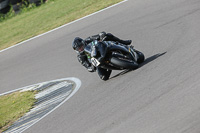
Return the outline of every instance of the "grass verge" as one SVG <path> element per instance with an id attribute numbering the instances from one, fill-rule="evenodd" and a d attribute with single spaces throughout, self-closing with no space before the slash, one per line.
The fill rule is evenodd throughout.
<path id="1" fill-rule="evenodd" d="M 22 116 L 31 109 L 35 102 L 36 102 L 36 98 L 35 100 L 34 96 L 36 92 L 30 91 L 26 91 L 28 92 L 16 92 L 11 94 L 5 95 L 0 97 L 0 132 L 4 131 L 7 128 L 15 121 Z"/>
<path id="2" fill-rule="evenodd" d="M 34 8 L 31 10 L 29 10 L 13 17 L 2 22 L 0 22 L 0 50 L 1 50 L 8 47 L 18 43 L 32 37 L 48 31 L 62 25 L 70 22 L 77 19 L 92 13 L 119 2 L 123 0 L 47 0 L 49 1 L 45 4 L 41 5 L 40 7 Z"/>

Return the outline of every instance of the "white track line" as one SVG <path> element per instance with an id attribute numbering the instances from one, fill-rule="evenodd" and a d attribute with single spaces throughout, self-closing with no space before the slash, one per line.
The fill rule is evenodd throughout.
<path id="1" fill-rule="evenodd" d="M 81 81 L 78 79 L 74 77 L 70 77 L 68 78 L 59 79 L 55 80 L 47 81 L 42 83 L 38 83 L 33 85 L 28 86 L 16 89 L 10 91 L 0 94 L 0 96 L 6 95 L 17 91 L 23 90 L 27 88 L 29 88 L 29 90 L 32 90 L 36 85 L 45 84 L 49 82 L 54 82 L 64 80 L 69 80 L 74 81 L 77 85 L 79 88 L 81 84 Z"/>
<path id="2" fill-rule="evenodd" d="M 35 122 L 27 127 L 27 128 L 22 131 L 22 132 L 34 125 L 34 124 L 38 122 L 45 117 L 55 110 L 68 100 L 78 91 L 81 85 L 81 81 L 79 79 L 75 78 L 68 78 L 66 79 L 71 80 L 75 82 L 76 86 L 72 93 L 62 102 L 52 110 L 39 119 Z"/>
<path id="3" fill-rule="evenodd" d="M 94 15 L 98 13 L 102 12 L 106 10 L 116 6 L 125 2 L 129 0 L 125 0 L 123 1 L 118 3 L 103 9 L 99 11 L 98 11 L 86 16 L 76 20 L 63 25 L 54 29 L 44 33 L 36 36 L 24 41 L 17 44 L 13 46 L 7 48 L 0 51 L 0 53 L 15 47 L 27 42 L 34 39 L 47 34 L 54 31 L 62 28 L 69 25 L 84 19 Z"/>
<path id="4" fill-rule="evenodd" d="M 34 123 L 30 125 L 25 129 L 22 131 L 22 132 L 34 125 L 34 124 L 38 122 L 45 117 L 55 110 L 68 100 L 78 91 L 81 85 L 81 81 L 79 79 L 75 78 L 66 78 L 65 81 L 66 79 L 71 80 L 75 82 L 76 86 L 72 93 L 62 102 L 52 110 L 39 119 Z"/>

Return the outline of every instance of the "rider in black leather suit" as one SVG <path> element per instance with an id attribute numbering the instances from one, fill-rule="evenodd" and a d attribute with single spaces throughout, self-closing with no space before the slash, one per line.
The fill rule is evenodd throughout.
<path id="1" fill-rule="evenodd" d="M 84 40 L 78 37 L 75 38 L 72 44 L 73 49 L 78 53 L 77 57 L 79 62 L 90 72 L 95 72 L 97 70 L 99 77 L 103 80 L 108 80 L 112 71 L 113 70 L 109 70 L 98 67 L 96 69 L 88 60 L 87 55 L 85 55 L 84 51 L 84 47 L 88 44 L 95 40 L 101 41 L 99 40 L 109 41 L 113 41 L 118 42 L 125 45 L 130 45 L 132 41 L 130 40 L 122 40 L 113 35 L 114 34 L 102 32 L 101 33 L 89 37 Z"/>

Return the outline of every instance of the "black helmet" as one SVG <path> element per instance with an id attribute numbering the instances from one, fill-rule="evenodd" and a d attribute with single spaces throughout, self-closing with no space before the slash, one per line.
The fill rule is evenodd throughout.
<path id="1" fill-rule="evenodd" d="M 76 37 L 73 42 L 72 45 L 73 49 L 79 52 L 83 51 L 84 47 L 84 43 L 83 39 L 82 39 L 78 37 Z"/>

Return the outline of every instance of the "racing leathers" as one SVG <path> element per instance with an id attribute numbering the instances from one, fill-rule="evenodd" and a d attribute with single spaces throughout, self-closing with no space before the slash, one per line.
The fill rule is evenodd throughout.
<path id="1" fill-rule="evenodd" d="M 87 56 L 84 52 L 80 52 L 82 53 L 78 53 L 77 57 L 79 62 L 90 72 L 95 72 L 97 70 L 99 76 L 102 80 L 106 80 L 109 79 L 110 75 L 112 71 L 113 70 L 109 70 L 98 67 L 97 68 L 90 63 Z M 130 40 L 122 40 L 113 35 L 114 34 L 102 32 L 96 35 L 92 36 L 91 36 L 85 39 L 84 42 L 86 46 L 88 44 L 95 40 L 102 41 L 100 40 L 109 41 L 113 41 L 118 42 L 125 45 L 130 45 L 132 41 Z"/>

